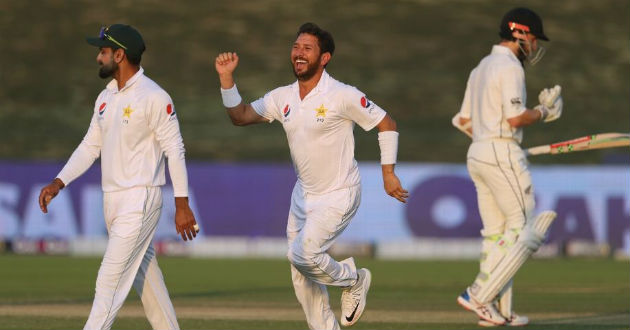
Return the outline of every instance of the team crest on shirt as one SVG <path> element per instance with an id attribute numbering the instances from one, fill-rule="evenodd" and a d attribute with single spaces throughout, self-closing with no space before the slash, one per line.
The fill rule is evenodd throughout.
<path id="1" fill-rule="evenodd" d="M 169 117 L 169 120 L 175 117 L 176 113 L 172 104 L 169 103 L 166 107 L 166 112 Z"/>
<path id="2" fill-rule="evenodd" d="M 103 116 L 106 109 L 107 104 L 104 101 L 99 107 L 99 116 Z"/>
<path id="3" fill-rule="evenodd" d="M 131 105 L 127 105 L 127 107 L 123 108 L 123 123 L 126 124 L 128 123 L 131 116 L 131 114 L 135 111 L 129 106 Z"/>
<path id="4" fill-rule="evenodd" d="M 328 109 L 324 107 L 323 103 L 321 106 L 315 109 L 316 112 L 315 117 L 317 122 L 324 122 Z"/>
<path id="5" fill-rule="evenodd" d="M 514 97 L 516 98 L 512 98 L 510 101 L 512 105 L 518 105 L 522 103 L 520 97 Z"/>
<path id="6" fill-rule="evenodd" d="M 360 104 L 363 108 L 368 110 L 368 113 L 372 113 L 373 108 L 373 104 L 366 96 L 362 96 L 360 100 Z"/>

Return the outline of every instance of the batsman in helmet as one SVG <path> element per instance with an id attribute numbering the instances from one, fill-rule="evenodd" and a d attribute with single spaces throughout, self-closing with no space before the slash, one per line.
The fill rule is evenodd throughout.
<path id="1" fill-rule="evenodd" d="M 535 203 L 533 186 L 526 156 L 520 145 L 524 127 L 540 122 L 550 122 L 560 117 L 563 105 L 560 85 L 541 91 L 538 98 L 540 104 L 531 109 L 527 107 L 524 66 L 536 64 L 542 57 L 544 49 L 538 42 L 549 41 L 543 30 L 542 19 L 533 11 L 527 8 L 516 8 L 507 12 L 501 20 L 499 33 L 500 41 L 470 74 L 460 111 L 452 118 L 453 125 L 471 137 L 472 141 L 467 154 L 467 168 L 476 188 L 480 215 L 483 223 L 480 271 L 473 283 L 457 298 L 458 303 L 466 309 L 475 312 L 479 317 L 479 326 L 511 325 L 520 326 L 528 324 L 528 318 L 514 313 L 512 309 L 512 278 L 528 257 L 535 252 L 542 243 L 548 228 L 557 215 L 552 211 L 545 211 L 537 216 L 533 214 Z"/>

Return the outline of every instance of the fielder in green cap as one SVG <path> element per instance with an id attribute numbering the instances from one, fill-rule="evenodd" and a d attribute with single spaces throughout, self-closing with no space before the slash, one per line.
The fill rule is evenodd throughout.
<path id="1" fill-rule="evenodd" d="M 154 329 L 179 329 L 174 309 L 157 262 L 154 248 L 151 242 L 156 230 L 162 207 L 162 193 L 161 186 L 165 184 L 165 157 L 167 158 L 176 207 L 175 220 L 176 231 L 185 240 L 193 240 L 199 229 L 193 213 L 188 203 L 188 185 L 183 143 L 174 106 L 170 97 L 160 86 L 145 75 L 140 63 L 145 47 L 143 39 L 139 32 L 129 25 L 116 24 L 101 29 L 98 36 L 87 38 L 87 43 L 100 48 L 96 58 L 101 78 L 113 78 L 96 100 L 90 125 L 86 135 L 56 178 L 41 190 L 39 198 L 40 207 L 45 214 L 51 200 L 66 186 L 81 175 L 100 157 L 101 161 L 104 216 L 109 239 L 103 260 L 98 273 L 93 305 L 84 329 L 110 329 L 132 286 L 140 296 L 149 322 Z"/>

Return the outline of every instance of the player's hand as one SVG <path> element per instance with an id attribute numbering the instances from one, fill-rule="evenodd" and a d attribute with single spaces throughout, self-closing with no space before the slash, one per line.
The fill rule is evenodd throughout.
<path id="1" fill-rule="evenodd" d="M 215 62 L 215 68 L 219 76 L 228 75 L 232 75 L 236 68 L 239 62 L 239 58 L 235 52 L 224 52 L 226 53 L 221 53 L 216 57 Z"/>
<path id="2" fill-rule="evenodd" d="M 59 192 L 65 185 L 59 178 L 55 178 L 52 182 L 41 189 L 39 197 L 39 202 L 40 208 L 43 213 L 47 213 L 47 206 L 51 201 Z"/>
<path id="3" fill-rule="evenodd" d="M 387 194 L 394 198 L 395 198 L 401 202 L 405 203 L 409 195 L 407 190 L 403 189 L 401 185 L 400 181 L 396 175 L 392 172 L 385 172 L 384 170 L 383 174 L 384 188 Z"/>
<path id="4" fill-rule="evenodd" d="M 548 108 L 553 107 L 553 106 L 556 101 L 558 97 L 559 99 L 561 92 L 561 87 L 558 85 L 556 85 L 552 88 L 546 88 L 542 90 L 539 94 L 538 98 L 540 103 L 541 104 Z"/>
<path id="5" fill-rule="evenodd" d="M 189 206 L 187 197 L 176 197 L 175 200 L 176 209 L 175 214 L 175 224 L 177 233 L 181 235 L 182 239 L 185 241 L 192 240 L 196 235 L 199 230 L 198 226 L 193 213 Z"/>
<path id="6" fill-rule="evenodd" d="M 472 138 L 472 122 L 470 119 L 461 117 L 459 111 L 452 119 L 452 125 L 465 134 L 469 137 Z"/>
<path id="7" fill-rule="evenodd" d="M 550 89 L 545 89 L 541 91 L 538 97 L 540 104 L 534 108 L 541 113 L 541 120 L 545 122 L 549 122 L 553 121 L 557 119 L 561 116 L 563 107 L 563 101 L 561 95 L 561 87 L 557 85 Z"/>

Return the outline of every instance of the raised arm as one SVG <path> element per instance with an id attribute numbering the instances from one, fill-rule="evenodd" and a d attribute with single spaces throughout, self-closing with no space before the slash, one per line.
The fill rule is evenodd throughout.
<path id="1" fill-rule="evenodd" d="M 233 74 L 238 64 L 239 59 L 236 53 L 227 52 L 225 53 L 220 53 L 215 60 L 215 68 L 219 77 L 223 102 L 229 116 L 233 124 L 237 126 L 242 126 L 266 122 L 268 122 L 268 120 L 256 113 L 251 105 L 243 103 L 235 84 Z"/>

